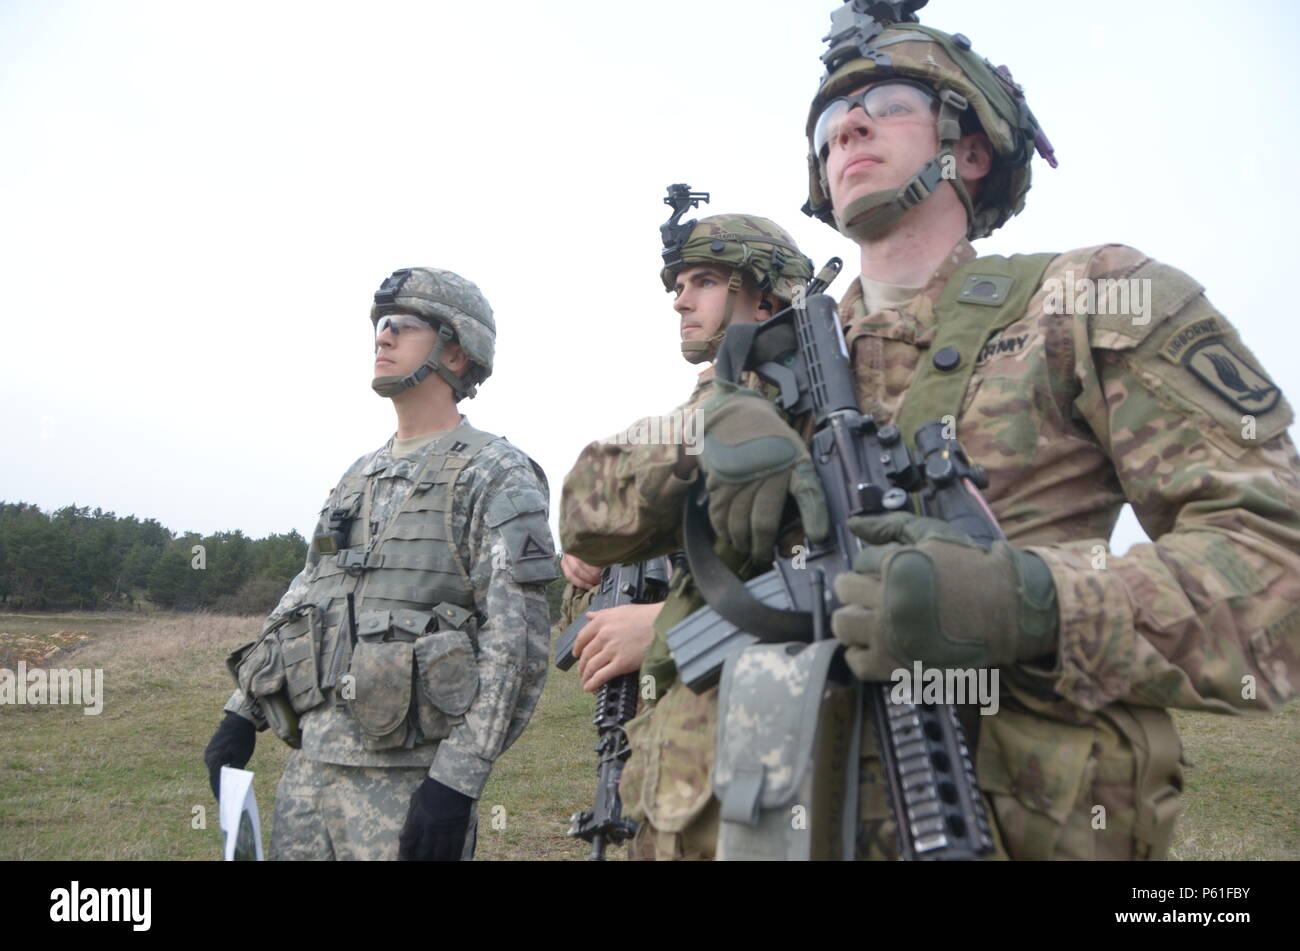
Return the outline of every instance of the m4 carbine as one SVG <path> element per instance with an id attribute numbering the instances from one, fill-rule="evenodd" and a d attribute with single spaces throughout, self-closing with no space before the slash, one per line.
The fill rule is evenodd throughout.
<path id="1" fill-rule="evenodd" d="M 594 723 L 598 731 L 597 754 L 597 788 L 593 808 L 573 814 L 568 835 L 592 843 L 591 861 L 603 861 L 607 842 L 617 844 L 631 838 L 636 832 L 636 823 L 622 816 L 618 784 L 630 750 L 624 726 L 636 714 L 638 679 L 635 671 L 612 679 L 597 690 Z M 608 566 L 603 569 L 599 586 L 587 609 L 566 628 L 556 645 L 556 666 L 561 670 L 569 670 L 577 660 L 571 652 L 578 636 L 588 622 L 587 612 L 629 604 L 660 602 L 666 594 L 670 572 L 668 558 L 660 557 L 638 564 Z"/>
<path id="2" fill-rule="evenodd" d="M 831 587 L 835 575 L 850 569 L 863 543 L 847 528 L 850 517 L 909 509 L 915 495 L 920 513 L 950 522 L 986 546 L 1003 535 L 977 489 L 988 483 L 982 468 L 972 464 L 941 422 L 926 424 L 916 433 L 915 453 L 907 447 L 897 426 L 878 427 L 872 416 L 859 413 L 849 356 L 832 299 L 816 293 L 761 324 L 732 325 L 724 341 L 717 364 L 717 378 L 737 381 L 742 371 L 751 370 L 780 390 L 776 403 L 793 422 L 812 415 L 814 430 L 810 453 L 827 501 L 832 530 L 823 544 L 804 543 L 793 557 L 778 557 L 772 570 L 743 584 L 715 552 L 702 479 L 693 488 L 684 517 L 685 548 L 694 580 L 709 605 L 668 630 L 667 641 L 683 683 L 699 693 L 716 683 L 726 658 L 757 642 L 811 641 L 830 637 L 829 615 L 839 606 Z M 988 820 L 975 779 L 972 759 L 954 706 L 894 702 L 888 684 L 866 684 L 867 702 L 871 704 L 904 858 L 974 859 L 993 849 Z M 851 676 L 843 662 L 836 664 L 841 679 Z"/>

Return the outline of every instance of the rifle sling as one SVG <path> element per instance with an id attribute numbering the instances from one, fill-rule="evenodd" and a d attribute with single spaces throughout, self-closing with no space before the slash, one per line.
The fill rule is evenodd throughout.
<path id="1" fill-rule="evenodd" d="M 696 587 L 707 602 L 718 614 L 747 633 L 765 642 L 809 641 L 813 628 L 811 613 L 775 609 L 756 599 L 743 583 L 713 549 L 716 538 L 708 519 L 703 479 L 692 485 L 684 510 L 683 527 L 684 545 Z"/>

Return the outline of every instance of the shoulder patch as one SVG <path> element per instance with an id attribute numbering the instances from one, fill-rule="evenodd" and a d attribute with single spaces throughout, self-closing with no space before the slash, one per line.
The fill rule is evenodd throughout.
<path id="1" fill-rule="evenodd" d="M 1193 408 L 1208 417 L 1213 424 L 1207 431 L 1227 436 L 1227 444 L 1246 450 L 1283 432 L 1293 420 L 1293 414 L 1279 387 L 1265 375 L 1259 362 L 1226 319 L 1200 293 L 1178 313 L 1166 319 L 1160 331 L 1127 355 L 1135 369 L 1147 378 L 1147 385 L 1168 406 Z"/>
<path id="2" fill-rule="evenodd" d="M 1227 341 L 1210 339 L 1186 350 L 1182 362 L 1194 375 L 1231 405 L 1247 414 L 1261 414 L 1273 410 L 1280 398 L 1280 390 L 1255 367 L 1231 348 Z"/>
<path id="3" fill-rule="evenodd" d="M 550 581 L 558 576 L 554 545 L 546 515 L 546 498 L 535 488 L 518 488 L 497 492 L 486 510 L 485 523 L 500 533 L 499 549 L 494 544 L 494 552 L 504 557 L 504 563 L 497 568 L 509 568 L 512 578 L 518 583 L 537 583 Z"/>

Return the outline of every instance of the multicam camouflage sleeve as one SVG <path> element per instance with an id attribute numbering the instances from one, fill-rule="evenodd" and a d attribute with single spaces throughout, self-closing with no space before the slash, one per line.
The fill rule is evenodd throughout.
<path id="1" fill-rule="evenodd" d="M 495 759 L 518 738 L 534 712 L 545 684 L 549 645 L 549 609 L 543 588 L 556 575 L 554 546 L 546 521 L 546 485 L 519 450 L 498 451 L 499 443 L 480 453 L 484 466 L 474 466 L 478 478 L 469 495 L 472 518 L 463 551 L 466 556 L 479 614 L 487 619 L 477 634 L 479 690 L 463 720 L 438 746 L 428 776 L 473 798 L 479 798 Z"/>
<path id="2" fill-rule="evenodd" d="M 559 619 L 553 627 L 553 632 L 559 634 L 569 627 L 575 620 L 588 610 L 590 603 L 599 587 L 581 589 L 566 581 L 560 604 Z"/>
<path id="3" fill-rule="evenodd" d="M 584 449 L 563 483 L 560 526 L 562 549 L 593 565 L 602 566 L 646 560 L 679 549 L 678 534 L 685 495 L 695 475 L 683 480 L 674 473 L 681 450 L 678 445 L 654 444 L 631 445 L 614 438 L 595 441 Z M 688 402 L 664 419 L 684 419 L 698 408 L 711 390 L 712 373 L 706 370 Z M 627 431 L 662 431 L 672 427 L 645 425 L 640 421 Z"/>
<path id="4" fill-rule="evenodd" d="M 622 436 L 599 440 L 585 447 L 563 483 L 560 529 L 562 550 L 596 566 L 642 561 L 680 549 L 681 510 L 688 490 L 697 475 L 693 464 L 686 479 L 675 474 L 683 455 L 693 462 L 703 430 L 700 406 L 712 393 L 713 369 L 704 369 L 689 400 L 664 417 L 644 417 L 623 433 L 678 433 L 686 437 L 670 444 L 668 440 L 630 445 Z M 777 391 L 749 371 L 741 376 L 741 384 L 772 399 Z"/>
<path id="5" fill-rule="evenodd" d="M 1300 670 L 1300 461 L 1285 430 L 1294 417 L 1289 406 L 1224 317 L 1205 298 L 1202 287 L 1186 275 L 1123 246 L 1105 246 L 1054 262 L 1048 276 L 1065 270 L 1094 279 L 1148 280 L 1149 310 L 1136 316 L 1095 314 L 1072 322 L 1073 375 L 1080 388 L 1072 406 L 1107 451 L 1119 485 L 1108 479 L 1099 492 L 1123 492 L 1154 544 L 1136 544 L 1124 557 L 1112 557 L 1092 542 L 1033 548 L 1050 565 L 1059 595 L 1061 643 L 1053 690 L 1090 711 L 1119 699 L 1142 705 L 1233 712 L 1274 710 L 1294 695 Z"/>

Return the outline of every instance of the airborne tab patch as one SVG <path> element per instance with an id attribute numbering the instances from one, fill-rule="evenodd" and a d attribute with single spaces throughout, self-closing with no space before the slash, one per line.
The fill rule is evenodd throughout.
<path id="1" fill-rule="evenodd" d="M 1202 342 L 1207 338 L 1226 335 L 1226 329 L 1217 317 L 1210 317 L 1181 327 L 1161 344 L 1161 355 L 1175 364 L 1179 362 L 1187 348 L 1193 344 Z"/>
<path id="2" fill-rule="evenodd" d="M 1256 415 L 1266 413 L 1276 406 L 1280 398 L 1280 390 L 1260 372 L 1239 356 L 1222 340 L 1213 339 L 1204 341 L 1185 351 L 1182 363 L 1199 379 L 1231 405 L 1245 413 Z M 1181 334 L 1167 342 L 1161 352 L 1167 356 L 1172 347 L 1180 346 Z"/>

